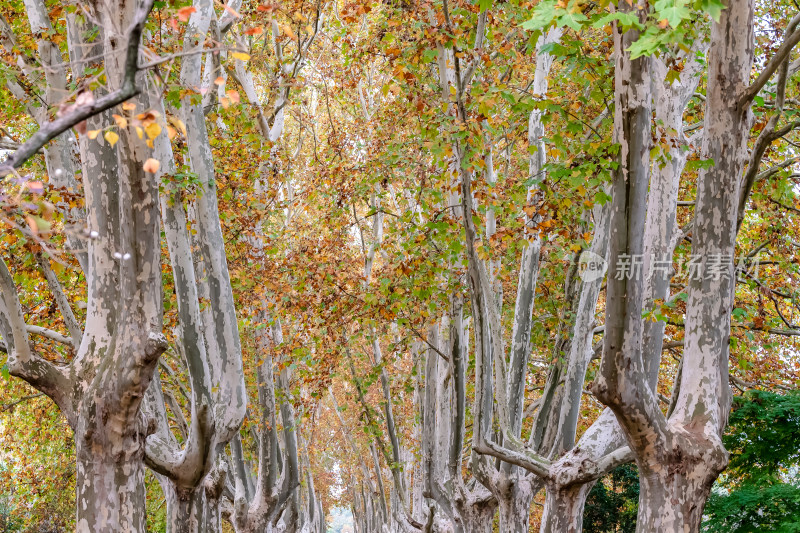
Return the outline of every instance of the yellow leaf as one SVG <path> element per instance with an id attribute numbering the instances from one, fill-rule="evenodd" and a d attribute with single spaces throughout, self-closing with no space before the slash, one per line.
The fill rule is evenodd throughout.
<path id="1" fill-rule="evenodd" d="M 126 102 L 122 104 L 122 109 L 126 111 L 131 111 L 135 110 L 136 106 L 136 104 L 131 102 Z"/>
<path id="2" fill-rule="evenodd" d="M 109 131 L 105 133 L 104 137 L 109 144 L 113 147 L 118 141 L 120 136 L 116 133 L 112 131 Z"/>
<path id="3" fill-rule="evenodd" d="M 176 117 L 172 116 L 168 116 L 168 121 L 174 125 L 177 129 L 179 131 L 185 136 L 186 134 L 186 129 L 185 125 L 181 120 Z"/>
<path id="4" fill-rule="evenodd" d="M 247 61 L 250 59 L 250 55 L 246 53 L 240 52 L 232 52 L 231 55 L 234 59 L 237 59 L 243 61 Z"/>
<path id="5" fill-rule="evenodd" d="M 160 163 L 157 159 L 149 158 L 144 164 L 144 170 L 149 173 L 156 173 L 160 167 Z"/>
<path id="6" fill-rule="evenodd" d="M 161 132 L 161 127 L 158 123 L 152 122 L 145 127 L 145 131 L 149 139 L 155 139 Z"/>
<path id="7" fill-rule="evenodd" d="M 170 126 L 167 126 L 167 130 L 168 136 L 170 140 L 173 140 L 174 138 L 177 134 L 177 130 L 174 128 Z"/>
<path id="8" fill-rule="evenodd" d="M 86 133 L 90 140 L 91 139 L 93 140 L 97 138 L 101 130 L 90 130 Z"/>
<path id="9" fill-rule="evenodd" d="M 136 131 L 137 135 L 140 140 L 143 139 L 143 135 L 144 133 L 142 128 L 138 126 L 136 126 Z"/>

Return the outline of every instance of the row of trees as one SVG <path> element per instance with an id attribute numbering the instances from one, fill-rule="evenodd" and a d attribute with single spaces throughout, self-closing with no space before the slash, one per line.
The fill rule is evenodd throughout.
<path id="1" fill-rule="evenodd" d="M 19 409 L 48 396 L 74 435 L 76 531 L 144 531 L 160 512 L 167 531 L 324 531 L 324 508 L 351 506 L 357 531 L 530 531 L 582 531 L 586 498 L 598 480 L 624 463 L 635 462 L 639 475 L 638 531 L 698 531 L 712 485 L 729 461 L 722 438 L 731 404 L 731 389 L 795 386 L 795 270 L 794 114 L 800 15 L 787 21 L 783 6 L 749 0 L 602 4 L 505 2 L 216 4 L 212 2 L 51 5 L 41 0 L 3 7 L 4 147 L 13 150 L 3 165 L 4 221 L 9 229 L 2 242 L 0 326 L 9 375 L 19 378 L 10 405 Z M 10 434 L 31 421 L 15 414 Z"/>

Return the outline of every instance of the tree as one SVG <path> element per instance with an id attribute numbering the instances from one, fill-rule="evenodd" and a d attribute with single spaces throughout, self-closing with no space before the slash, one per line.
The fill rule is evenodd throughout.
<path id="1" fill-rule="evenodd" d="M 81 137 L 80 146 L 88 239 L 84 272 L 89 290 L 85 328 L 71 327 L 76 355 L 67 366 L 57 366 L 31 350 L 27 328 L 15 286 L 5 260 L 0 263 L 0 286 L 2 290 L 2 334 L 10 349 L 8 363 L 10 373 L 21 378 L 50 397 L 66 417 L 75 433 L 77 465 L 77 531 L 144 531 L 144 442 L 149 429 L 139 413 L 139 406 L 161 353 L 166 349 L 166 340 L 161 332 L 160 304 L 154 296 L 160 293 L 160 266 L 157 233 L 157 185 L 152 164 L 148 164 L 151 147 L 127 130 L 117 137 L 118 147 Z M 139 40 L 152 4 L 131 5 L 115 13 L 96 13 L 105 26 L 106 76 L 111 95 L 134 96 L 130 89 L 141 85 L 141 74 L 137 74 Z M 31 32 L 39 36 L 40 61 L 50 75 L 46 81 L 48 105 L 57 105 L 57 88 L 66 86 L 66 74 L 60 65 L 58 47 L 47 38 L 51 25 L 43 3 L 31 2 L 26 5 Z M 85 90 L 76 98 L 72 113 L 63 114 L 68 127 L 83 119 L 86 128 L 100 129 L 109 116 L 93 106 L 98 102 L 110 103 Z M 46 151 L 48 165 L 58 183 L 72 184 L 75 178 L 69 149 L 74 138 L 67 134 Z M 98 45 L 71 42 L 79 66 L 85 49 L 99 51 Z M 42 133 L 49 128 L 46 114 L 37 113 Z M 15 166 L 24 162 L 26 146 L 22 145 L 20 159 L 11 158 Z M 66 320 L 72 315 L 70 308 L 60 309 Z M 112 32 L 111 28 L 126 28 L 124 35 Z M 19 87 L 11 80 L 12 91 Z"/>
<path id="2" fill-rule="evenodd" d="M 746 136 L 750 123 L 750 107 L 756 94 L 784 58 L 775 56 L 753 85 L 748 84 L 752 61 L 752 2 L 732 2 L 712 25 L 706 110 L 702 154 L 715 164 L 699 172 L 691 251 L 705 263 L 715 254 L 730 258 L 720 279 L 693 280 L 689 285 L 682 377 L 675 407 L 668 420 L 661 412 L 654 394 L 641 386 L 646 382 L 640 349 L 642 338 L 642 282 L 618 276 L 620 255 L 643 253 L 643 235 L 638 228 L 644 223 L 649 164 L 646 152 L 650 142 L 649 58 L 634 58 L 628 48 L 639 34 L 619 31 L 617 42 L 617 96 L 616 135 L 621 144 L 621 163 L 612 186 L 611 257 L 606 313 L 606 332 L 601 368 L 592 388 L 596 395 L 613 410 L 637 459 L 641 479 L 638 531 L 667 531 L 699 528 L 703 507 L 712 483 L 728 461 L 720 436 L 726 422 L 730 396 L 728 381 L 728 342 L 733 296 L 733 259 L 739 211 L 747 196 L 747 185 L 742 189 Z M 790 50 L 794 43 L 794 25 L 790 25 L 786 45 Z"/>

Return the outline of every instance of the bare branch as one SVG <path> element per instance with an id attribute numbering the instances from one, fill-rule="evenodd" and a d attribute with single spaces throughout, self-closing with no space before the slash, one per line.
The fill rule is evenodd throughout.
<path id="1" fill-rule="evenodd" d="M 796 14 L 788 25 L 785 38 L 783 43 L 766 65 L 756 80 L 745 90 L 740 99 L 740 105 L 748 105 L 766 84 L 774 73 L 783 63 L 787 61 L 794 47 L 800 40 L 800 31 L 797 27 L 800 22 L 800 14 Z"/>
<path id="2" fill-rule="evenodd" d="M 476 452 L 482 454 L 491 456 L 511 464 L 513 464 L 533 473 L 544 479 L 549 479 L 550 475 L 550 461 L 531 452 L 527 451 L 517 451 L 507 448 L 496 443 L 488 437 L 484 437 L 480 443 L 475 443 L 473 447 Z"/>
<path id="3" fill-rule="evenodd" d="M 759 168 L 763 157 L 772 142 L 786 135 L 800 126 L 800 121 L 795 121 L 785 125 L 781 129 L 775 130 L 783 112 L 786 85 L 788 80 L 789 60 L 787 55 L 784 60 L 779 66 L 779 74 L 777 82 L 777 89 L 774 112 L 761 132 L 755 143 L 747 169 L 743 177 L 739 201 L 737 220 L 737 231 L 741 227 L 745 214 L 746 206 L 754 184 L 760 178 Z M 800 22 L 800 15 L 797 15 L 790 25 L 790 30 Z"/>
<path id="4" fill-rule="evenodd" d="M 4 405 L 0 406 L 0 411 L 4 412 L 13 409 L 17 405 L 26 401 L 44 396 L 44 393 L 33 394 L 24 396 L 14 401 Z"/>
<path id="5" fill-rule="evenodd" d="M 33 325 L 26 325 L 27 332 L 31 334 L 41 336 L 59 343 L 65 344 L 73 347 L 77 347 L 73 343 L 73 339 L 56 331 L 42 327 Z"/>
<path id="6" fill-rule="evenodd" d="M 36 253 L 36 258 L 48 284 L 50 290 L 61 313 L 67 328 L 70 333 L 72 346 L 76 348 L 80 345 L 82 337 L 82 329 L 76 319 L 62 287 L 50 265 L 49 259 L 45 257 L 40 253 Z"/>

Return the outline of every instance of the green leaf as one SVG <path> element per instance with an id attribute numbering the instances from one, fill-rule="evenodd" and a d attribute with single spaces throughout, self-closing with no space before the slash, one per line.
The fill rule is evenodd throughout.
<path id="1" fill-rule="evenodd" d="M 534 9 L 532 18 L 521 24 L 521 28 L 528 30 L 535 30 L 542 29 L 552 24 L 556 16 L 555 9 L 555 2 L 552 0 L 540 2 Z"/>
<path id="2" fill-rule="evenodd" d="M 576 13 L 567 13 L 561 16 L 557 20 L 557 24 L 561 26 L 566 26 L 576 31 L 580 31 L 583 27 L 583 23 L 589 19 L 582 13 L 578 12 Z"/>
<path id="3" fill-rule="evenodd" d="M 636 41 L 630 46 L 628 50 L 631 55 L 631 60 L 643 56 L 651 55 L 656 52 L 661 44 L 661 38 L 657 33 L 657 29 L 651 27 Z"/>
<path id="4" fill-rule="evenodd" d="M 691 12 L 686 5 L 685 0 L 660 0 L 655 3 L 656 17 L 659 20 L 666 19 L 670 26 L 674 28 L 677 28 L 683 20 L 691 18 Z"/>
<path id="5" fill-rule="evenodd" d="M 720 0 L 700 0 L 700 9 L 708 13 L 712 17 L 715 22 L 719 22 L 722 10 L 725 9 L 725 4 Z"/>
<path id="6" fill-rule="evenodd" d="M 641 30 L 644 28 L 639 21 L 638 17 L 630 13 L 618 12 L 613 13 L 609 13 L 595 21 L 592 25 L 592 27 L 597 29 L 601 28 L 615 20 L 620 22 L 623 30 L 624 31 L 630 28 L 635 28 Z"/>
<path id="7" fill-rule="evenodd" d="M 665 76 L 665 81 L 668 85 L 672 85 L 675 81 L 679 81 L 680 79 L 680 72 L 670 69 L 667 73 L 666 78 Z"/>

